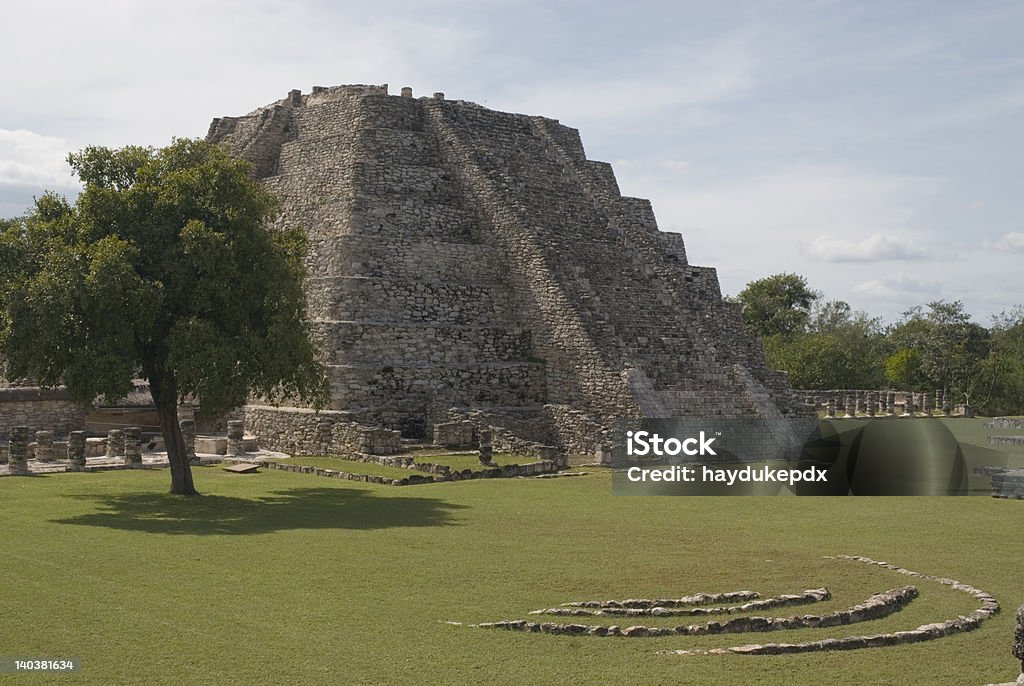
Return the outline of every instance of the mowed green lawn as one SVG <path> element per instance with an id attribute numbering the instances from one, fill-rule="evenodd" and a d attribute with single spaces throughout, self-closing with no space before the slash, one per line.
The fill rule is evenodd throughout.
<path id="1" fill-rule="evenodd" d="M 238 476 L 210 467 L 194 469 L 201 499 L 165 496 L 170 476 L 163 470 L 0 478 L 0 598 L 0 656 L 81 657 L 81 674 L 19 676 L 26 683 L 127 684 L 489 684 L 981 684 L 1013 679 L 1018 665 L 1010 654 L 1014 610 L 1024 602 L 1024 503 L 986 498 L 791 498 L 693 497 L 632 498 L 612 496 L 608 472 L 566 479 L 485 480 L 398 488 L 272 471 Z M 777 616 L 839 610 L 904 583 L 916 583 L 922 594 L 907 609 L 881 621 L 830 629 L 703 637 L 637 638 L 570 637 L 497 631 L 445 624 L 529 618 L 528 611 L 574 600 L 678 595 L 748 589 L 771 595 L 827 585 L 834 599 L 821 605 L 760 612 Z M 683 656 L 659 654 L 659 650 L 797 641 L 910 629 L 974 610 L 974 599 L 940 585 L 851 562 L 822 559 L 830 554 L 857 554 L 969 583 L 996 595 L 1004 610 L 974 632 L 910 646 L 788 656 Z"/>

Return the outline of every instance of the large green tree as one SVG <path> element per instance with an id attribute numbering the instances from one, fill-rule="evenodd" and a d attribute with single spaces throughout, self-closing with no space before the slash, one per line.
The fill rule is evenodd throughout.
<path id="1" fill-rule="evenodd" d="M 993 318 L 994 322 L 991 331 L 991 348 L 990 353 L 984 364 L 987 374 L 986 382 L 980 390 L 979 404 L 988 414 L 1024 414 L 1024 306 L 1018 306 Z"/>
<path id="2" fill-rule="evenodd" d="M 805 278 L 796 274 L 783 273 L 770 276 L 750 282 L 733 300 L 739 304 L 746 329 L 753 335 L 761 338 L 777 335 L 788 335 L 803 332 L 810 318 L 811 308 L 820 295 L 810 289 Z"/>
<path id="3" fill-rule="evenodd" d="M 990 335 L 986 329 L 972 322 L 961 301 L 948 302 L 940 300 L 928 303 L 927 308 L 915 307 L 904 313 L 902 320 L 890 329 L 888 337 L 901 360 L 891 357 L 887 362 L 887 370 L 903 372 L 916 365 L 913 373 L 922 390 L 940 389 L 969 403 L 972 395 L 984 382 L 989 372 L 984 362 L 989 357 Z M 901 366 L 900 361 L 909 363 Z"/>
<path id="4" fill-rule="evenodd" d="M 834 366 L 829 382 L 821 388 L 877 388 L 884 385 L 884 360 L 889 347 L 885 338 L 881 319 L 859 310 L 854 310 L 844 301 L 834 299 L 814 308 L 809 326 L 809 334 L 825 341 L 825 347 L 831 347 L 839 351 L 836 356 L 822 355 L 819 362 L 823 369 L 823 376 L 829 376 L 827 369 Z"/>
<path id="5" fill-rule="evenodd" d="M 84 188 L 73 205 L 53 193 L 41 196 L 29 216 L 0 225 L 0 352 L 10 377 L 29 377 L 44 385 L 65 384 L 73 396 L 86 402 L 99 395 L 111 398 L 125 396 L 138 374 L 148 380 L 159 417 L 171 467 L 171 493 L 196 495 L 177 415 L 177 404 L 188 396 L 198 401 L 202 412 L 216 413 L 242 403 L 252 393 L 273 401 L 295 396 L 318 405 L 325 397 L 326 381 L 303 322 L 304 235 L 298 230 L 269 231 L 277 205 L 273 196 L 250 177 L 248 164 L 231 158 L 224 149 L 199 140 L 181 139 L 162 149 L 91 147 L 68 157 Z"/>
<path id="6" fill-rule="evenodd" d="M 879 320 L 859 311 L 855 311 L 844 301 L 816 302 L 802 330 L 786 334 L 781 333 L 763 338 L 767 364 L 773 368 L 787 371 L 794 387 L 804 389 L 873 388 L 881 385 L 885 343 Z"/>

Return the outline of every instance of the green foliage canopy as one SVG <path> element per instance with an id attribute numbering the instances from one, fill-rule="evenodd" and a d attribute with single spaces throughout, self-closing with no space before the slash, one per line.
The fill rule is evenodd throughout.
<path id="1" fill-rule="evenodd" d="M 879 319 L 854 311 L 844 301 L 823 301 L 803 277 L 793 274 L 778 274 L 751 282 L 732 301 L 740 304 L 746 330 L 762 340 L 768 366 L 788 372 L 793 387 L 805 389 L 856 388 L 863 389 L 889 387 L 919 391 L 945 390 L 952 401 L 969 403 L 990 414 L 1018 414 L 1024 411 L 1024 307 L 1019 306 L 997 317 L 991 330 L 972 322 L 961 301 L 936 301 L 909 309 L 897 324 L 884 328 Z"/>
<path id="2" fill-rule="evenodd" d="M 777 334 L 763 339 L 766 360 L 770 367 L 788 371 L 793 386 L 806 389 L 871 388 L 882 385 L 881 361 L 884 356 L 885 344 L 878 320 L 860 312 L 853 312 L 849 304 L 842 301 L 828 301 L 823 303 L 816 303 L 803 330 L 787 334 Z"/>
<path id="3" fill-rule="evenodd" d="M 809 288 L 805 278 L 794 274 L 777 274 L 750 282 L 736 297 L 734 301 L 740 304 L 745 326 L 749 332 L 758 337 L 793 334 L 804 330 L 809 318 L 812 305 L 820 296 Z"/>
<path id="4" fill-rule="evenodd" d="M 941 300 L 927 303 L 927 311 L 917 306 L 904 313 L 903 320 L 890 329 L 889 338 L 898 351 L 911 350 L 916 352 L 916 361 L 908 356 L 905 361 L 914 363 L 913 376 L 907 376 L 906 381 L 916 381 L 917 387 L 943 389 L 967 401 L 986 375 L 985 361 L 989 354 L 990 344 L 988 331 L 971 321 L 961 301 L 946 302 Z M 908 366 L 904 371 L 911 373 Z"/>

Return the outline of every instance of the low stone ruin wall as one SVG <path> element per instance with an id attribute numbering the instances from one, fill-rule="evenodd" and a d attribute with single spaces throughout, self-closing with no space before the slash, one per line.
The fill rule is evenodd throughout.
<path id="1" fill-rule="evenodd" d="M 544 411 L 550 418 L 556 432 L 555 443 L 568 457 L 569 464 L 592 462 L 593 456 L 599 447 L 607 442 L 609 431 L 587 413 L 566 405 L 544 405 Z"/>
<path id="2" fill-rule="evenodd" d="M 263 447 L 290 454 L 331 455 L 348 455 L 358 453 L 381 455 L 393 454 L 401 451 L 400 432 L 377 427 L 369 427 L 354 421 L 349 413 L 330 410 L 315 411 L 303 408 L 281 408 L 268 406 L 248 405 L 244 407 L 244 419 L 246 431 L 256 436 Z"/>
<path id="3" fill-rule="evenodd" d="M 1024 446 L 1024 436 L 997 436 L 991 435 L 987 437 L 987 443 L 994 445 L 1011 445 Z"/>
<path id="4" fill-rule="evenodd" d="M 896 613 L 918 596 L 915 586 L 902 586 L 895 589 L 874 595 L 864 602 L 845 609 L 822 615 L 795 615 L 788 617 L 764 617 L 748 616 L 716 622 L 676 626 L 656 626 L 636 625 L 628 627 L 520 620 L 509 620 L 469 625 L 475 627 L 550 634 L 611 637 L 652 637 L 730 634 L 844 626 L 860 622 L 867 622 Z M 889 570 L 916 579 L 940 584 L 972 596 L 980 605 L 972 612 L 949 619 L 921 625 L 910 630 L 838 637 L 798 643 L 750 644 L 723 648 L 666 650 L 658 652 L 679 655 L 770 655 L 859 649 L 908 644 L 933 640 L 978 628 L 982 622 L 999 611 L 999 603 L 989 593 L 953 579 L 924 574 L 861 556 L 838 555 L 825 558 L 858 562 Z M 1024 618 L 1019 614 L 1018 644 L 1014 646 L 1015 654 L 1024 652 Z M 667 607 L 659 606 L 652 609 L 651 615 L 666 613 Z M 823 589 L 817 589 L 818 599 L 824 600 L 828 592 Z M 635 601 L 615 601 L 616 608 Z M 592 604 L 568 603 L 561 607 L 588 605 Z M 693 605 L 694 597 L 679 599 Z M 549 610 L 540 610 L 530 614 L 545 614 Z M 458 626 L 462 622 L 448 622 Z"/>
<path id="5" fill-rule="evenodd" d="M 271 460 L 257 460 L 264 468 L 369 483 L 398 486 L 493 478 L 510 478 L 536 476 L 557 472 L 557 465 L 549 460 L 523 465 L 510 465 L 490 468 L 455 470 L 442 465 L 428 465 L 421 463 L 413 463 L 411 458 L 385 458 L 366 455 L 355 461 L 376 462 L 386 466 L 423 470 L 434 467 L 432 475 L 411 474 L 407 477 L 395 478 L 377 475 L 359 474 L 304 465 L 284 463 Z"/>
<path id="6" fill-rule="evenodd" d="M 84 428 L 88 407 L 72 400 L 65 389 L 44 389 L 33 387 L 9 387 L 0 389 L 0 435 L 6 436 L 7 432 L 14 426 L 27 426 L 33 432 L 39 430 L 53 431 L 56 435 L 66 437 L 70 431 Z"/>
<path id="7" fill-rule="evenodd" d="M 843 610 L 821 615 L 808 615 L 785 617 L 768 617 L 748 616 L 731 619 L 670 627 L 635 625 L 625 628 L 599 625 L 591 626 L 576 623 L 570 624 L 551 622 L 532 622 L 520 620 L 478 624 L 477 627 L 555 634 L 634 637 L 685 636 L 699 636 L 732 633 L 765 632 L 812 628 L 822 628 L 853 624 L 882 618 L 899 611 L 919 594 L 915 586 L 904 586 L 886 592 L 875 594 L 862 603 Z M 544 610 L 530 613 L 549 613 Z"/>
<path id="8" fill-rule="evenodd" d="M 985 424 L 986 428 L 1009 429 L 1019 429 L 1024 430 L 1024 417 L 995 417 Z"/>
<path id="9" fill-rule="evenodd" d="M 447 448 L 474 448 L 478 446 L 481 432 L 490 432 L 490 444 L 494 451 L 534 457 L 544 460 L 560 460 L 564 450 L 554 443 L 550 430 L 551 422 L 548 412 L 548 406 L 544 406 L 544 414 L 502 414 L 475 408 L 448 408 L 445 413 L 445 421 L 434 422 L 432 443 Z"/>
<path id="10" fill-rule="evenodd" d="M 1006 469 L 998 473 L 992 474 L 992 491 L 993 497 L 1009 499 L 1024 499 L 1024 469 Z"/>
<path id="11" fill-rule="evenodd" d="M 1024 468 L 992 466 L 980 466 L 973 469 L 974 474 L 991 478 L 992 488 L 992 496 L 996 498 L 1019 499 L 1024 499 Z"/>

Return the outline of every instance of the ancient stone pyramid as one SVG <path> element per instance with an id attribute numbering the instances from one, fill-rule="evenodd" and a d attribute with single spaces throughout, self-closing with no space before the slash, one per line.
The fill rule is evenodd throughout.
<path id="1" fill-rule="evenodd" d="M 430 437 L 437 427 L 459 421 L 498 427 L 505 438 L 555 446 L 569 454 L 591 454 L 614 419 L 624 417 L 805 415 L 783 375 L 767 369 L 760 346 L 745 335 L 736 307 L 723 302 L 714 269 L 689 265 L 680 234 L 659 232 L 649 201 L 620 195 L 610 164 L 587 160 L 577 131 L 549 118 L 493 111 L 470 102 L 412 97 L 411 88 L 390 96 L 386 86 L 349 85 L 298 92 L 243 116 L 214 119 L 207 139 L 228 144 L 234 154 L 253 162 L 255 174 L 283 201 L 279 224 L 303 226 L 309 233 L 308 317 L 330 365 L 333 413 L 316 415 L 294 408 L 262 409 L 262 430 L 302 434 L 292 441 L 327 440 L 333 423 L 349 421 L 401 431 L 404 437 Z"/>

